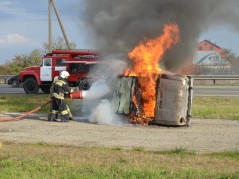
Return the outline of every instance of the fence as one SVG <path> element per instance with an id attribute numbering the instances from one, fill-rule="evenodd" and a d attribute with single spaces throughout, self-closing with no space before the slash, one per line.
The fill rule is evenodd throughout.
<path id="1" fill-rule="evenodd" d="M 229 85 L 236 85 L 234 84 L 239 85 L 239 75 L 193 75 L 189 76 L 192 77 L 194 81 L 194 84 L 196 85 L 215 84 L 213 85 L 217 84 L 220 85 L 225 83 Z"/>
<path id="2" fill-rule="evenodd" d="M 214 84 L 216 84 L 216 81 L 233 80 L 233 81 L 235 80 L 239 80 L 239 75 L 188 75 L 191 77 L 195 80 L 198 81 L 209 81 L 213 83 Z M 9 78 L 14 75 L 0 75 L 0 84 L 6 84 L 8 79 Z"/>
<path id="3" fill-rule="evenodd" d="M 8 79 L 9 78 L 14 75 L 0 75 L 0 84 L 6 84 Z"/>

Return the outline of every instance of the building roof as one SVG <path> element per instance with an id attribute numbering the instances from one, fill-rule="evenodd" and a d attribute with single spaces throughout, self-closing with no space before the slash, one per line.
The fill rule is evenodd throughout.
<path id="1" fill-rule="evenodd" d="M 206 40 L 204 40 L 198 43 L 199 44 L 200 44 L 204 42 L 206 42 L 212 45 L 213 46 L 217 47 L 219 49 L 223 49 L 217 45 L 216 44 L 211 42 L 212 41 Z"/>
<path id="2" fill-rule="evenodd" d="M 203 51 L 199 52 L 195 52 L 193 59 L 193 63 L 199 65 L 218 65 L 219 63 L 222 64 L 228 64 L 228 61 L 222 58 L 222 57 L 218 52 L 212 51 Z"/>

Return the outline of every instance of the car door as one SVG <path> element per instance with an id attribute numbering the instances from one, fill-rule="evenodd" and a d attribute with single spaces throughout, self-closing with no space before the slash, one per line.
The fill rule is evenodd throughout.
<path id="1" fill-rule="evenodd" d="M 40 77 L 41 81 L 52 81 L 52 58 L 44 58 L 42 62 L 42 66 L 40 68 Z"/>

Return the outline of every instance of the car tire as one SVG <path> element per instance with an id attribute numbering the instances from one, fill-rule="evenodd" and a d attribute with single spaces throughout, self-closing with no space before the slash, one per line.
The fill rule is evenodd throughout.
<path id="1" fill-rule="evenodd" d="M 19 81 L 17 80 L 13 80 L 11 84 L 13 88 L 14 87 L 19 87 Z"/>
<path id="2" fill-rule="evenodd" d="M 34 94 L 38 93 L 39 89 L 39 87 L 35 78 L 31 77 L 29 78 L 27 78 L 24 82 L 23 86 L 24 90 L 27 94 Z"/>

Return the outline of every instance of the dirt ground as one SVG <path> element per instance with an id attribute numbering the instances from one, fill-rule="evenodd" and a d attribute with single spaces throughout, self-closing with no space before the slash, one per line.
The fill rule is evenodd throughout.
<path id="1" fill-rule="evenodd" d="M 182 148 L 199 152 L 221 151 L 230 150 L 239 150 L 239 121 L 235 121 L 218 119 L 198 119 L 192 118 L 190 127 L 174 127 L 152 126 L 147 126 L 121 125 L 116 126 L 110 125 L 102 125 L 92 124 L 84 122 L 72 121 L 66 123 L 56 122 L 46 122 L 46 116 L 37 114 L 39 115 L 32 115 L 22 120 L 10 122 L 4 122 L 0 123 L 0 141 L 29 142 L 42 142 L 58 144 L 62 144 L 80 146 L 110 147 L 133 148 L 143 148 L 146 150 L 167 150 L 171 149 Z M 0 114 L 0 119 L 8 115 Z"/>

